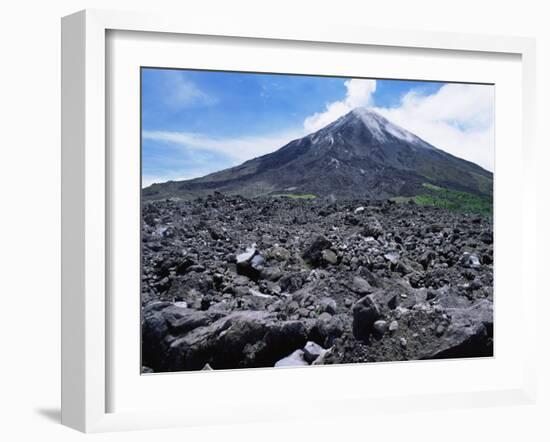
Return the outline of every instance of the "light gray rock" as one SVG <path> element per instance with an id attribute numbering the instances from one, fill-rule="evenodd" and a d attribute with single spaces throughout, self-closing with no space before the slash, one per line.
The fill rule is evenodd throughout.
<path id="1" fill-rule="evenodd" d="M 273 297 L 272 295 L 261 293 L 260 291 L 249 288 L 248 290 L 248 294 L 252 296 L 257 297 L 263 299 L 272 299 Z"/>
<path id="2" fill-rule="evenodd" d="M 471 254 L 467 252 L 464 252 L 461 258 L 461 265 L 465 267 L 473 268 L 475 269 L 480 267 L 481 265 L 479 258 L 476 254 Z"/>
<path id="3" fill-rule="evenodd" d="M 311 365 L 324 365 L 328 356 L 332 355 L 332 354 L 334 346 L 330 348 L 326 349 L 318 358 L 311 363 Z"/>
<path id="4" fill-rule="evenodd" d="M 286 357 L 281 359 L 275 363 L 274 367 L 288 367 L 305 366 L 309 366 L 308 362 L 304 358 L 304 351 L 299 349 L 295 351 Z"/>
<path id="5" fill-rule="evenodd" d="M 333 265 L 337 264 L 338 260 L 337 256 L 333 251 L 329 249 L 326 249 L 322 251 L 321 258 L 324 263 L 328 264 Z"/>
<path id="6" fill-rule="evenodd" d="M 373 289 L 369 282 L 362 278 L 358 276 L 355 276 L 352 281 L 352 289 L 357 293 L 362 294 L 366 294 L 370 293 L 374 290 Z"/>
<path id="7" fill-rule="evenodd" d="M 400 256 L 399 252 L 395 251 L 391 251 L 389 252 L 384 254 L 384 258 L 390 262 L 390 263 L 396 265 L 399 260 Z"/>
<path id="8" fill-rule="evenodd" d="M 389 329 L 389 331 L 393 333 L 394 332 L 398 330 L 399 326 L 399 325 L 398 321 L 395 320 L 391 322 L 388 329 Z"/>
<path id="9" fill-rule="evenodd" d="M 251 267 L 257 271 L 259 271 L 263 270 L 265 262 L 265 259 L 260 254 L 256 254 L 251 260 L 250 263 Z"/>
<path id="10" fill-rule="evenodd" d="M 308 341 L 305 346 L 303 350 L 304 352 L 304 358 L 307 362 L 312 363 L 326 351 L 325 349 L 316 343 L 311 341 Z"/>
<path id="11" fill-rule="evenodd" d="M 256 251 L 255 244 L 246 249 L 246 251 L 236 256 L 236 261 L 238 265 L 246 263 L 250 261 L 256 253 Z"/>

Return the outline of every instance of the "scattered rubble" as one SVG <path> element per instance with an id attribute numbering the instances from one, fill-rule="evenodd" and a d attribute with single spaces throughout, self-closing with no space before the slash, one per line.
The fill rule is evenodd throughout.
<path id="1" fill-rule="evenodd" d="M 144 202 L 142 238 L 142 361 L 144 373 L 153 372 L 284 366 L 300 366 L 341 363 L 488 356 L 493 355 L 493 252 L 491 219 L 429 207 L 372 200 L 351 201 L 295 200 L 286 198 L 248 199 L 218 194 L 189 201 L 167 200 Z"/>

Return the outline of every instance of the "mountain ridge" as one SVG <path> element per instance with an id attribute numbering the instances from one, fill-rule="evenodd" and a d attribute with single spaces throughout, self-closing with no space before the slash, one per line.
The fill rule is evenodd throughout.
<path id="1" fill-rule="evenodd" d="M 273 152 L 247 161 L 239 165 L 190 180 L 154 184 L 142 190 L 144 199 L 174 197 L 189 199 L 217 191 L 228 194 L 238 194 L 248 197 L 267 196 L 284 192 L 351 199 L 357 198 L 381 199 L 399 196 L 413 196 L 426 183 L 475 194 L 492 196 L 493 174 L 474 163 L 454 156 L 432 145 L 409 131 L 396 125 L 375 111 L 365 108 L 357 108 L 315 132 L 290 142 Z"/>

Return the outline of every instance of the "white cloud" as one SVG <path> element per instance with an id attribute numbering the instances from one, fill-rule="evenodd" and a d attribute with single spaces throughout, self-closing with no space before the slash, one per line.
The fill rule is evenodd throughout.
<path id="1" fill-rule="evenodd" d="M 145 139 L 168 143 L 176 147 L 184 148 L 189 150 L 215 152 L 220 153 L 235 161 L 235 164 L 272 152 L 291 141 L 304 135 L 303 130 L 289 130 L 275 134 L 269 134 L 258 136 L 244 136 L 231 138 L 213 137 L 196 133 L 182 132 L 154 131 L 143 131 L 143 138 Z"/>
<path id="2" fill-rule="evenodd" d="M 399 106 L 394 108 L 374 108 L 380 113 L 394 123 L 412 132 L 433 145 L 458 157 L 472 161 L 489 170 L 494 171 L 494 87 L 484 85 L 446 84 L 435 93 L 430 95 L 422 95 L 415 91 L 411 91 L 403 97 Z"/>
<path id="3" fill-rule="evenodd" d="M 327 104 L 323 112 L 316 113 L 306 118 L 304 122 L 304 127 L 307 133 L 314 132 L 324 127 L 355 108 L 363 106 L 370 106 L 372 99 L 372 95 L 376 89 L 376 80 L 358 79 L 352 79 L 347 81 L 343 84 L 347 87 L 346 96 L 343 100 L 330 103 Z"/>

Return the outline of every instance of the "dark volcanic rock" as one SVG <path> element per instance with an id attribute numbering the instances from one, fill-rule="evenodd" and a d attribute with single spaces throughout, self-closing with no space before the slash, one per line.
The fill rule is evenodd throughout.
<path id="1" fill-rule="evenodd" d="M 270 365 L 282 355 L 287 354 L 295 349 L 303 347 L 307 341 L 307 333 L 305 325 L 299 321 L 284 321 L 286 322 L 277 323 L 270 327 L 264 338 L 265 347 L 259 356 L 266 364 Z"/>
<path id="2" fill-rule="evenodd" d="M 156 369 L 160 371 L 165 370 L 167 366 L 166 359 L 169 345 L 166 340 L 168 333 L 168 326 L 162 314 L 158 312 L 153 312 L 146 317 L 142 323 L 142 364 Z"/>
<path id="3" fill-rule="evenodd" d="M 365 296 L 353 305 L 353 334 L 358 339 L 368 339 L 373 330 L 374 323 L 377 321 L 380 316 L 380 309 L 370 296 Z"/>
<path id="4" fill-rule="evenodd" d="M 162 311 L 153 313 L 148 316 L 144 325 L 144 362 L 158 371 L 198 370 L 208 364 L 215 369 L 242 367 L 271 366 L 278 360 L 295 350 L 304 346 L 307 340 L 307 330 L 301 321 L 279 321 L 273 313 L 258 311 L 236 311 L 228 314 L 203 312 L 186 312 L 181 318 L 174 318 Z"/>
<path id="5" fill-rule="evenodd" d="M 319 265 L 324 259 L 324 252 L 332 247 L 332 243 L 328 239 L 321 235 L 314 239 L 312 243 L 306 248 L 302 255 L 303 259 L 307 262 L 313 265 Z"/>
<path id="6" fill-rule="evenodd" d="M 307 342 L 304 348 L 304 358 L 307 362 L 311 364 L 312 363 L 323 354 L 326 350 L 314 342 L 309 341 L 311 342 Z"/>
<path id="7" fill-rule="evenodd" d="M 262 339 L 267 331 L 267 322 L 271 316 L 268 312 L 250 311 L 240 311 L 229 314 L 208 326 L 198 328 L 173 341 L 170 346 L 168 357 L 171 370 L 199 370 L 207 363 L 216 368 L 226 368 L 237 367 L 239 363 L 244 357 L 243 352 L 247 344 L 254 344 Z"/>
<path id="8" fill-rule="evenodd" d="M 374 200 L 296 200 L 280 198 L 253 199 L 216 194 L 210 199 L 144 201 L 142 240 L 142 365 L 153 372 L 228 368 L 271 367 L 292 355 L 278 366 L 297 363 L 314 364 L 404 360 L 492 355 L 493 329 L 493 252 L 491 219 L 413 204 L 395 204 Z M 314 344 L 326 351 L 312 362 L 313 354 Z"/>
<path id="9" fill-rule="evenodd" d="M 347 317 L 339 316 L 332 316 L 328 313 L 324 313 L 319 316 L 310 331 L 309 335 L 309 339 L 326 348 L 332 346 L 337 338 L 338 338 L 344 333 L 348 319 Z"/>

